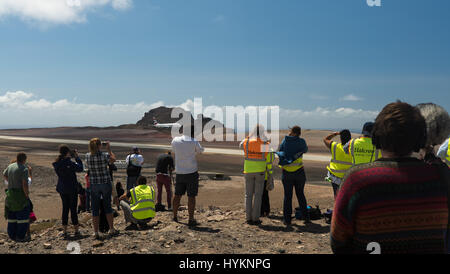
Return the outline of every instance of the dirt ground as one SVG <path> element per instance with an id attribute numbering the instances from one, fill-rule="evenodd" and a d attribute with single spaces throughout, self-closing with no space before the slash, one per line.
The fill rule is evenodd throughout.
<path id="1" fill-rule="evenodd" d="M 180 249 L 180 244 L 176 252 L 163 246 L 158 252 L 163 253 L 176 253 L 182 250 L 187 253 L 330 253 L 329 242 L 329 226 L 323 219 L 315 221 L 312 226 L 304 227 L 300 220 L 293 231 L 284 231 L 282 220 L 283 188 L 280 179 L 280 169 L 275 167 L 275 189 L 270 192 L 271 215 L 267 218 L 262 218 L 263 224 L 259 227 L 245 225 L 244 198 L 244 179 L 242 175 L 243 158 L 236 156 L 200 155 L 198 159 L 201 178 L 199 192 L 197 199 L 198 218 L 202 225 L 206 225 L 205 230 L 220 229 L 221 233 L 207 233 L 200 231 L 186 230 L 186 233 L 194 233 L 194 238 L 203 234 L 214 237 L 225 236 L 223 246 L 211 244 L 214 248 L 199 246 L 191 243 Z M 35 225 L 37 230 L 33 237 L 44 231 L 51 233 L 58 231 L 56 227 L 43 230 L 39 227 L 45 227 L 45 223 L 57 223 L 61 215 L 61 200 L 55 189 L 57 179 L 51 165 L 57 154 L 57 144 L 0 140 L 0 166 L 3 170 L 14 157 L 19 150 L 27 153 L 29 162 L 33 169 L 33 184 L 31 188 L 31 198 L 33 202 L 36 216 L 41 222 Z M 333 207 L 333 192 L 331 186 L 322 180 L 326 174 L 325 168 L 328 163 L 309 161 L 304 163 L 307 176 L 307 184 L 305 188 L 305 193 L 309 206 L 319 205 L 322 211 Z M 47 252 L 54 253 L 66 252 L 64 243 L 44 235 L 42 239 L 56 245 L 53 249 L 42 248 L 42 241 L 26 245 L 23 250 L 20 246 L 11 247 L 3 234 L 3 244 L 0 236 L 0 253 L 43 253 Z M 167 227 L 171 229 L 184 231 L 184 226 L 180 224 L 170 224 L 170 214 L 162 211 L 158 231 Z M 258 235 L 265 237 L 269 236 L 277 238 L 283 235 L 280 239 L 280 243 L 275 245 L 270 241 L 263 241 L 258 245 L 246 241 L 245 236 Z M 237 240 L 229 240 L 237 237 L 231 228 L 236 226 L 240 227 L 240 234 L 244 242 L 243 247 L 232 251 L 227 248 Z M 160 151 L 146 149 L 143 153 L 147 163 L 153 166 Z M 126 148 L 113 148 L 119 159 L 124 159 L 129 152 Z M 211 173 L 224 173 L 229 180 L 213 180 L 207 177 Z M 126 182 L 126 175 L 123 170 L 119 170 L 115 175 L 114 181 Z M 150 167 L 143 170 L 144 174 L 154 183 L 154 168 Z M 6 233 L 6 223 L 3 216 L 0 220 L 0 234 Z M 89 249 L 94 253 L 109 253 L 108 249 L 99 248 Z M 88 151 L 86 146 L 76 146 L 81 155 Z M 3 189 L 0 193 L 0 205 L 4 204 L 5 193 Z M 93 233 L 86 222 L 85 234 Z M 215 242 L 216 238 L 204 237 L 206 242 Z M 129 253 L 124 246 L 125 250 L 115 249 L 116 253 Z M 210 219 L 217 215 L 222 216 L 219 221 Z M 145 253 L 146 248 L 142 246 L 143 252 L 136 248 L 137 253 Z M 84 183 L 83 174 L 79 174 L 79 181 Z M 184 196 L 181 203 L 187 205 L 187 200 Z M 168 241 L 177 242 L 164 234 Z M 294 208 L 298 205 L 294 195 Z M 166 203 L 165 192 L 162 203 Z M 309 147 L 319 147 L 319 143 Z M 109 243 L 105 243 L 102 247 L 107 247 Z M 126 228 L 124 224 L 118 228 Z M 91 219 L 86 214 L 85 219 Z M 119 219 L 124 220 L 121 215 Z"/>

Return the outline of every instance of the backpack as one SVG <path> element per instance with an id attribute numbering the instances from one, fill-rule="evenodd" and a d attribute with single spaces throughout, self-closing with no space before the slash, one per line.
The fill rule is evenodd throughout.
<path id="1" fill-rule="evenodd" d="M 127 169 L 127 176 L 130 177 L 138 177 L 141 173 L 141 171 L 142 167 L 134 166 L 131 162 L 131 155 L 130 153 Z"/>
<path id="2" fill-rule="evenodd" d="M 310 216 L 310 220 L 318 220 L 322 218 L 322 214 L 320 210 L 318 205 L 316 205 L 316 208 L 312 208 L 311 206 L 307 206 L 307 210 L 308 210 Z M 295 210 L 295 218 L 299 220 L 303 220 L 305 219 L 301 212 L 300 208 L 298 206 Z"/>

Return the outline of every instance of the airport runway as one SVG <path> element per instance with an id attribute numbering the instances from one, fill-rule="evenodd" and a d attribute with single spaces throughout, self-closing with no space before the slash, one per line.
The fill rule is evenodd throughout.
<path id="1" fill-rule="evenodd" d="M 50 143 L 69 144 L 88 145 L 88 141 L 84 140 L 65 139 L 51 138 L 32 137 L 28 137 L 10 136 L 0 135 L 0 139 L 18 141 L 39 142 Z M 131 147 L 135 145 L 142 149 L 143 148 L 159 150 L 167 150 L 172 149 L 170 145 L 153 144 L 143 143 L 110 142 L 112 147 Z M 234 149 L 214 148 L 206 147 L 204 154 L 215 154 L 228 155 L 243 156 L 243 151 L 239 149 Z M 303 156 L 304 160 L 324 162 L 329 162 L 331 157 L 327 155 L 315 154 L 308 154 L 308 153 Z"/>

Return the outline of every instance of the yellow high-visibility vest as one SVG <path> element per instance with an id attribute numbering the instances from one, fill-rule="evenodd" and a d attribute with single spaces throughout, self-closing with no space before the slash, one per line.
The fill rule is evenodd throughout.
<path id="1" fill-rule="evenodd" d="M 268 180 L 268 176 L 271 175 L 272 175 L 273 171 L 273 162 L 274 158 L 273 153 L 268 153 L 268 158 L 269 158 L 267 162 L 266 163 L 266 169 L 265 176 L 265 180 Z"/>
<path id="2" fill-rule="evenodd" d="M 376 160 L 382 157 L 381 155 L 381 151 L 377 149 L 372 143 L 372 139 L 369 137 L 359 137 L 361 138 L 351 140 L 349 149 L 352 160 L 352 164 L 355 165 L 374 162 Z"/>
<path id="3" fill-rule="evenodd" d="M 266 167 L 269 162 L 271 163 L 271 159 L 270 154 L 272 153 L 268 153 L 269 147 L 269 142 L 263 142 L 260 138 L 254 139 L 250 138 L 246 138 L 243 143 L 243 149 L 245 154 L 244 169 L 245 174 L 259 173 L 263 173 L 266 171 Z"/>
<path id="4" fill-rule="evenodd" d="M 299 158 L 298 158 L 290 164 L 281 166 L 280 164 L 279 167 L 288 172 L 294 172 L 302 168 L 303 168 L 303 160 L 301 155 Z"/>
<path id="5" fill-rule="evenodd" d="M 139 185 L 134 188 L 130 190 L 131 194 L 131 198 L 132 200 L 130 205 L 133 217 L 138 220 L 142 220 L 155 217 L 155 202 L 154 200 L 155 196 L 155 192 L 153 187 L 145 185 Z"/>
<path id="6" fill-rule="evenodd" d="M 341 143 L 333 142 L 331 144 L 331 150 L 332 158 L 329 165 L 327 167 L 328 171 L 338 178 L 343 178 L 345 174 L 346 171 L 351 167 L 352 167 L 352 159 L 351 155 L 345 153 L 343 149 L 343 145 Z"/>
<path id="7" fill-rule="evenodd" d="M 448 147 L 446 161 L 447 165 L 450 166 L 450 139 L 449 137 Z"/>

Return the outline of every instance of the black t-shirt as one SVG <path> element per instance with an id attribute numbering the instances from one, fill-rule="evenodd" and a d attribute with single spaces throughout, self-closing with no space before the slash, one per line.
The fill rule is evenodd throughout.
<path id="1" fill-rule="evenodd" d="M 167 174 L 169 173 L 168 170 L 169 167 L 173 169 L 174 169 L 174 163 L 173 158 L 171 155 L 167 154 L 162 154 L 158 156 L 157 160 L 156 169 L 156 173 L 162 173 Z"/>

